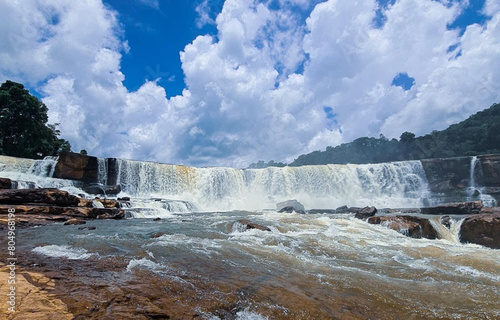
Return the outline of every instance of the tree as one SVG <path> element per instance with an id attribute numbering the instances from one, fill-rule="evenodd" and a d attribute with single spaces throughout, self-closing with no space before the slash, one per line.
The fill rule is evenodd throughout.
<path id="1" fill-rule="evenodd" d="M 70 151 L 70 144 L 65 140 L 59 138 L 60 132 L 56 128 L 58 124 L 47 124 L 48 118 L 47 114 L 48 108 L 20 84 L 8 80 L 0 86 L 0 153 L 5 155 L 29 158 L 42 158 L 49 155 L 56 155 L 63 150 Z"/>

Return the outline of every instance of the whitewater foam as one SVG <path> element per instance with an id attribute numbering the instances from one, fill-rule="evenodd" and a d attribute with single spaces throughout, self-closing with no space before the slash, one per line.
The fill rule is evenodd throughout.
<path id="1" fill-rule="evenodd" d="M 93 253 L 88 253 L 88 251 L 82 248 L 74 248 L 69 246 L 63 245 L 49 245 L 45 246 L 35 247 L 32 251 L 36 253 L 44 255 L 49 257 L 62 258 L 66 258 L 72 260 L 84 260 L 96 255 L 98 254 Z"/>

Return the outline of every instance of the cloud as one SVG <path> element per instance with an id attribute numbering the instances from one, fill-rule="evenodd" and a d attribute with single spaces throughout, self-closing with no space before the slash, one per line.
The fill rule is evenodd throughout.
<path id="1" fill-rule="evenodd" d="M 121 54 L 130 50 L 116 12 L 99 1 L 59 1 L 25 0 L 22 6 L 0 1 L 0 28 L 5 31 L 0 36 L 0 81 L 7 79 L 22 82 L 38 90 L 49 108 L 50 121 L 59 122 L 62 136 L 71 142 L 75 151 L 86 149 L 90 154 L 196 165 L 221 165 L 244 166 L 257 160 L 291 161 L 299 154 L 321 149 L 363 136 L 377 136 L 382 133 L 391 138 L 407 131 L 424 134 L 436 129 L 441 129 L 497 102 L 500 85 L 500 9 L 495 1 L 487 0 L 483 10 L 489 18 L 484 25 L 469 25 L 462 34 L 447 27 L 467 8 L 461 1 L 399 0 L 382 8 L 375 0 L 359 1 L 325 1 L 281 0 L 273 3 L 254 0 L 226 0 L 221 11 L 214 20 L 205 1 L 198 6 L 199 23 L 214 23 L 217 29 L 216 35 L 200 35 L 185 47 L 180 56 L 187 86 L 181 95 L 167 99 L 165 90 L 154 81 L 147 81 L 136 91 L 129 91 L 123 84 L 124 76 L 121 71 Z M 391 83 L 398 74 L 406 74 L 415 81 L 408 91 Z M 383 24 L 374 24 L 378 10 L 385 18 Z"/>
<path id="2" fill-rule="evenodd" d="M 148 6 L 154 9 L 159 10 L 160 8 L 159 4 L 159 0 L 137 0 L 142 4 Z"/>

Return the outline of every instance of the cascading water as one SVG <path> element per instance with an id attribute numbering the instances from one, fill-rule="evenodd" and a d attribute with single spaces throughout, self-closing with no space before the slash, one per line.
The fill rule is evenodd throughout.
<path id="1" fill-rule="evenodd" d="M 81 185 L 81 183 L 76 181 L 52 178 L 53 176 L 58 159 L 57 157 L 48 156 L 41 160 L 27 159 L 4 156 L 0 156 L 0 173 L 1 177 L 8 178 L 12 180 L 17 188 L 58 188 L 67 190 L 76 193 L 82 191 L 78 189 Z"/>
<path id="2" fill-rule="evenodd" d="M 496 200 L 491 196 L 487 194 L 483 193 L 483 187 L 477 185 L 477 177 L 481 177 L 483 173 L 481 167 L 479 158 L 474 155 L 471 159 L 470 169 L 469 186 L 467 189 L 467 201 L 481 200 L 487 206 L 496 206 Z"/>
<path id="3" fill-rule="evenodd" d="M 251 210 L 269 208 L 274 208 L 277 202 L 293 198 L 301 202 L 308 208 L 334 208 L 341 205 L 359 206 L 372 205 L 380 207 L 418 207 L 428 195 L 427 179 L 420 161 L 412 161 L 365 165 L 327 165 L 257 169 L 241 169 L 216 167 L 208 168 L 199 168 L 126 160 L 117 160 L 117 181 L 125 194 L 139 198 L 157 197 L 195 202 L 201 210 L 220 210 L 243 209 Z"/>

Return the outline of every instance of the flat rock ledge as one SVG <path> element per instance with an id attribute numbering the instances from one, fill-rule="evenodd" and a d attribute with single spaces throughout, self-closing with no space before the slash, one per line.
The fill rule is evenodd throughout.
<path id="1" fill-rule="evenodd" d="M 8 223 L 9 212 L 15 214 L 16 225 L 18 228 L 27 227 L 38 225 L 43 225 L 54 222 L 66 222 L 73 219 L 83 220 L 102 219 L 120 219 L 124 218 L 125 214 L 118 201 L 114 200 L 91 199 L 83 199 L 70 194 L 68 192 L 57 189 L 49 188 L 51 189 L 0 189 L 0 229 L 5 229 Z M 100 204 L 96 208 L 96 203 Z"/>

